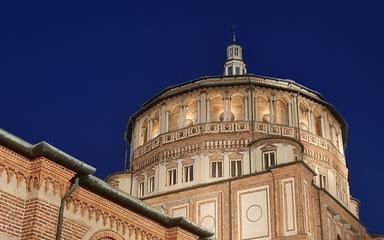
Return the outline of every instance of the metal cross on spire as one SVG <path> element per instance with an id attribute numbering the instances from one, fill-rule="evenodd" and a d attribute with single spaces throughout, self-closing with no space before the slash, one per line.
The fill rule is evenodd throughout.
<path id="1" fill-rule="evenodd" d="M 235 25 L 232 26 L 233 38 L 233 42 L 236 42 L 236 29 Z"/>

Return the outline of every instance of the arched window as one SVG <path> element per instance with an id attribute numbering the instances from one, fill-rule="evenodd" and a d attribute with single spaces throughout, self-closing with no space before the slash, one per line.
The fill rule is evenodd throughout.
<path id="1" fill-rule="evenodd" d="M 92 240 L 124 240 L 124 238 L 120 235 L 117 233 L 113 231 L 105 230 L 96 233 L 89 239 Z"/>
<path id="2" fill-rule="evenodd" d="M 223 96 L 217 96 L 215 97 L 210 99 L 210 112 L 211 122 L 216 122 L 221 121 L 220 119 L 220 115 L 221 117 L 224 110 Z"/>
<path id="3" fill-rule="evenodd" d="M 187 127 L 198 123 L 198 100 L 192 100 L 186 107 L 186 115 L 185 126 Z"/>
<path id="4" fill-rule="evenodd" d="M 152 130 L 151 134 L 152 138 L 154 138 L 158 136 L 159 134 L 159 114 L 157 111 L 153 116 L 151 120 L 152 126 L 151 130 Z"/>
<path id="5" fill-rule="evenodd" d="M 144 119 L 141 125 L 140 132 L 140 145 L 145 145 L 143 144 L 147 143 L 148 130 L 148 126 L 147 121 L 148 120 Z"/>
<path id="6" fill-rule="evenodd" d="M 180 106 L 178 105 L 176 105 L 172 110 L 170 113 L 169 118 L 169 131 L 175 130 L 180 128 Z"/>
<path id="7" fill-rule="evenodd" d="M 339 148 L 340 146 L 339 137 L 340 133 L 338 132 L 336 132 L 335 140 L 335 144 L 336 148 L 340 150 Z"/>
<path id="8" fill-rule="evenodd" d="M 236 95 L 232 97 L 231 98 L 231 108 L 230 108 L 232 113 L 234 117 L 235 122 L 236 121 L 240 120 L 244 120 L 244 97 L 241 95 Z"/>
<path id="9" fill-rule="evenodd" d="M 269 109 L 268 102 L 267 98 L 260 96 L 258 96 L 257 99 L 257 113 L 258 121 L 270 122 L 270 113 Z"/>
<path id="10" fill-rule="evenodd" d="M 275 115 L 276 123 L 281 124 L 288 124 L 288 108 L 286 102 L 281 99 L 277 99 L 275 103 Z"/>
<path id="11" fill-rule="evenodd" d="M 300 128 L 304 130 L 308 130 L 308 115 L 309 110 L 308 106 L 302 103 L 300 103 L 299 106 L 299 116 Z"/>
<path id="12" fill-rule="evenodd" d="M 323 126 L 322 125 L 322 115 L 320 111 L 316 110 L 315 109 L 313 116 L 314 126 L 315 130 L 314 128 L 315 133 L 319 136 L 322 136 L 323 138 L 322 130 Z"/>
<path id="13" fill-rule="evenodd" d="M 336 239 L 337 240 L 341 240 L 341 237 L 338 233 Z"/>

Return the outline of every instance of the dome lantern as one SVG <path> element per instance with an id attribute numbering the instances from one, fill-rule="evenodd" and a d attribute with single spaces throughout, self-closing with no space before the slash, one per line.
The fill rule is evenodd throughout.
<path id="1" fill-rule="evenodd" d="M 227 48 L 227 57 L 226 61 L 224 65 L 224 75 L 226 76 L 237 75 L 241 75 L 246 74 L 246 66 L 242 58 L 242 49 L 240 45 L 236 43 L 236 34 L 234 30 L 233 33 L 233 37 L 232 42 Z"/>

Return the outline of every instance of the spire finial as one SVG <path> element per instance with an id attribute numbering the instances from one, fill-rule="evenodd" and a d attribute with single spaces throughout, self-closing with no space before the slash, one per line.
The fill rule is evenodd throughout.
<path id="1" fill-rule="evenodd" d="M 236 27 L 234 24 L 232 27 L 233 38 L 233 42 L 236 42 Z"/>

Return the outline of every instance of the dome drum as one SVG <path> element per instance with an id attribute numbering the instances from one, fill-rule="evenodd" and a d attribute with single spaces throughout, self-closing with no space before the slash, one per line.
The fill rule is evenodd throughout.
<path id="1" fill-rule="evenodd" d="M 260 103 L 274 101 L 276 110 L 279 111 L 288 104 L 292 105 L 292 112 L 298 107 L 294 101 L 296 97 L 303 99 L 299 107 L 300 127 L 305 130 L 309 129 L 308 124 L 311 124 L 311 131 L 315 131 L 319 135 L 326 135 L 322 131 L 331 131 L 326 128 L 322 129 L 317 128 L 321 120 L 321 116 L 325 113 L 323 120 L 328 119 L 332 119 L 329 124 L 335 127 L 335 133 L 329 133 L 327 137 L 332 137 L 336 138 L 336 134 L 340 135 L 343 148 L 346 144 L 346 137 L 347 125 L 343 119 L 331 105 L 324 101 L 321 95 L 290 80 L 267 78 L 254 75 L 244 75 L 240 76 L 227 76 L 203 78 L 173 87 L 167 89 L 144 104 L 140 110 L 131 116 L 125 136 L 128 142 L 132 141 L 134 129 L 140 121 L 147 128 L 141 117 L 146 116 L 147 120 L 154 120 L 159 122 L 165 122 L 167 118 L 181 114 L 191 116 L 195 119 L 187 118 L 182 122 L 178 122 L 175 124 L 168 123 L 168 127 L 163 123 L 158 128 L 159 133 L 151 133 L 152 137 L 165 132 L 202 122 L 219 121 L 228 121 L 233 117 L 231 111 L 226 115 L 222 114 L 209 116 L 210 113 L 206 102 L 213 100 L 212 107 L 224 105 L 225 101 L 226 89 L 240 89 L 244 98 L 248 98 L 248 104 L 244 103 L 249 108 L 254 107 L 253 116 L 253 120 L 268 121 L 272 122 L 287 121 L 289 116 L 285 118 L 271 119 L 269 114 L 257 115 L 256 109 L 258 105 L 249 100 L 253 97 L 258 97 L 258 91 L 266 91 L 268 96 L 260 96 Z M 246 114 L 241 118 L 252 120 L 251 108 L 243 113 L 239 113 L 235 120 L 239 120 L 241 114 Z M 216 99 L 211 99 L 213 92 L 221 91 L 222 100 Z M 285 95 L 283 99 L 272 98 L 274 94 L 281 94 Z M 154 108 L 158 115 L 151 119 L 148 115 L 153 115 Z M 194 100 L 195 105 L 189 106 L 191 100 Z M 308 122 L 308 118 L 313 118 L 315 122 Z M 319 107 L 309 109 L 308 106 L 312 107 L 316 105 Z M 168 105 L 173 101 L 173 108 Z M 156 127 L 152 127 L 151 132 L 156 130 Z M 261 106 L 266 113 L 265 106 Z M 294 111 L 289 115 L 296 115 Z M 231 100 L 232 95 L 226 98 Z M 193 111 L 198 114 L 193 115 Z M 291 123 L 296 126 L 296 122 Z"/>
<path id="2" fill-rule="evenodd" d="M 131 144 L 131 156 L 130 173 L 133 181 L 131 191 L 139 197 L 147 196 L 148 176 L 143 177 L 142 172 L 153 171 L 159 189 L 153 189 L 149 195 L 170 191 L 235 176 L 263 171 L 269 167 L 304 160 L 315 171 L 325 177 L 322 181 L 320 175 L 313 179 L 319 187 L 325 181 L 333 184 L 340 183 L 340 191 L 334 187 L 329 189 L 333 194 L 348 199 L 347 170 L 345 165 L 343 137 L 345 133 L 346 125 L 330 105 L 325 102 L 319 94 L 288 80 L 266 79 L 254 76 L 232 76 L 220 78 L 212 78 L 196 81 L 168 89 L 148 102 L 131 119 L 125 136 Z M 221 160 L 213 166 L 209 156 L 226 156 L 235 152 L 242 156 L 237 167 L 230 168 L 231 162 L 221 165 Z M 193 159 L 193 182 L 186 181 L 182 164 L 185 159 Z M 169 173 L 169 162 L 177 165 L 171 169 L 176 172 Z M 271 143 L 265 146 L 257 146 L 265 140 Z M 228 169 L 241 169 L 241 173 L 232 172 Z M 214 178 L 210 171 L 215 168 Z"/>

